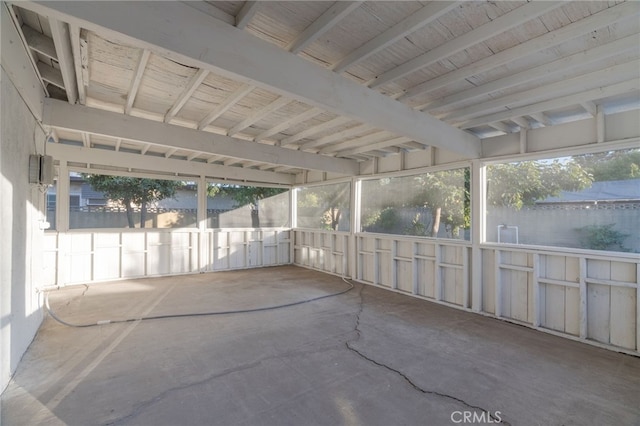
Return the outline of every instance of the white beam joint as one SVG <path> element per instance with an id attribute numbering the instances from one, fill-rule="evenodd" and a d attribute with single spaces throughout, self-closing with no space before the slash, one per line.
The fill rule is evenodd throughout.
<path id="1" fill-rule="evenodd" d="M 136 70 L 129 89 L 128 94 L 127 101 L 125 107 L 125 114 L 129 115 L 133 106 L 141 81 L 143 75 L 151 52 L 147 49 L 143 49 L 140 56 Z"/>
<path id="2" fill-rule="evenodd" d="M 294 150 L 232 138 L 145 119 L 66 103 L 48 98 L 45 102 L 45 125 L 111 137 L 119 138 L 161 146 L 243 159 L 293 167 L 324 171 L 347 175 L 356 175 L 360 172 L 357 162 L 348 160 L 332 158 Z"/>
<path id="3" fill-rule="evenodd" d="M 259 7 L 259 1 L 246 1 L 236 17 L 235 18 L 235 25 L 238 29 L 242 29 L 246 28 L 246 27 L 257 12 Z"/>
<path id="4" fill-rule="evenodd" d="M 296 54 L 303 50 L 323 34 L 329 30 L 347 15 L 360 6 L 361 1 L 348 2 L 342 1 L 337 1 L 315 21 L 301 33 L 299 37 L 286 47 L 292 53 Z"/>
<path id="5" fill-rule="evenodd" d="M 26 3 L 30 9 L 36 9 L 43 14 L 80 25 L 88 30 L 157 52 L 163 56 L 194 67 L 204 68 L 228 78 L 257 86 L 296 100 L 415 140 L 460 154 L 466 158 L 480 158 L 480 140 L 476 136 L 453 127 L 433 117 L 414 110 L 408 106 L 284 50 L 279 47 L 200 12 L 180 2 L 58 2 L 36 1 Z M 515 10 L 529 14 L 544 3 L 532 2 Z M 561 4 L 552 3 L 556 8 Z"/>
<path id="6" fill-rule="evenodd" d="M 70 32 L 67 24 L 54 19 L 49 19 L 52 36 L 58 55 L 58 60 L 64 84 L 65 89 L 69 103 L 75 104 L 78 98 L 78 92 L 75 69 L 74 68 L 74 58 L 71 45 Z"/>

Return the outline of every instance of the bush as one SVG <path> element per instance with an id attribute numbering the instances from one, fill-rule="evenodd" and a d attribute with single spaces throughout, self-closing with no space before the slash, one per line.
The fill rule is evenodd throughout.
<path id="1" fill-rule="evenodd" d="M 608 224 L 606 225 L 591 225 L 579 228 L 577 229 L 582 235 L 582 247 L 587 249 L 600 250 L 619 249 L 615 251 L 621 251 L 626 252 L 631 251 L 623 246 L 623 242 L 630 234 L 624 234 L 612 228 L 616 225 L 614 224 Z"/>

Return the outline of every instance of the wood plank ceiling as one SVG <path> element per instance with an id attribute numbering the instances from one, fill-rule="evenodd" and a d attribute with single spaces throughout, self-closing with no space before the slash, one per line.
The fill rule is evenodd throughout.
<path id="1" fill-rule="evenodd" d="M 120 129 L 119 116 L 138 117 L 137 123 L 153 122 L 218 136 L 225 149 L 200 149 L 194 144 L 173 144 L 165 138 L 132 137 L 134 133 L 97 131 L 92 126 L 72 128 L 63 119 L 53 124 L 55 141 L 76 141 L 88 149 L 106 149 L 132 154 L 290 174 L 309 169 L 355 174 L 352 163 L 429 147 L 455 151 L 468 158 L 479 157 L 479 138 L 582 119 L 603 112 L 639 107 L 640 2 L 599 1 L 593 2 L 427 2 L 423 1 L 363 2 L 298 1 L 262 2 L 189 2 L 132 4 L 20 2 L 9 6 L 15 23 L 20 29 L 48 96 L 75 105 L 69 115 L 92 108 L 117 113 L 104 118 Z M 251 149 L 233 149 L 236 141 L 273 146 L 268 155 L 250 155 Z M 195 55 L 198 44 L 226 54 L 208 59 L 209 52 Z M 325 159 L 344 163 L 332 168 Z M 62 108 L 62 103 L 50 102 L 50 108 Z M 162 23 L 165 27 L 155 35 L 154 29 Z M 298 150 L 298 158 L 286 154 Z"/>

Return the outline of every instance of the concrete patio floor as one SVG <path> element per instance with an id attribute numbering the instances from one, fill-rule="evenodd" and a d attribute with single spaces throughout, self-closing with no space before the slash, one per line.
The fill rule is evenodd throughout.
<path id="1" fill-rule="evenodd" d="M 353 290 L 338 296 L 276 310 L 224 315 L 161 319 L 78 328 L 65 327 L 48 316 L 2 397 L 1 425 L 23 425 L 433 425 L 502 423 L 516 425 L 640 425 L 640 358 L 605 350 L 500 321 L 357 283 Z M 68 288 L 50 293 L 52 309 L 66 321 L 80 323 L 181 313 L 246 309 L 288 303 L 344 290 L 347 286 L 340 278 L 292 266 L 263 269 L 134 280 Z"/>

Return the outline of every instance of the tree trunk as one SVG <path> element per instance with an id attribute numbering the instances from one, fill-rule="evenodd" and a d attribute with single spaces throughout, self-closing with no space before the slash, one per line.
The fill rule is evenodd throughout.
<path id="1" fill-rule="evenodd" d="M 133 212 L 131 206 L 131 202 L 129 199 L 125 199 L 124 198 L 123 203 L 126 209 L 126 214 L 129 227 L 130 228 L 135 228 L 135 224 L 133 218 Z"/>
<path id="2" fill-rule="evenodd" d="M 140 219 L 141 219 L 140 224 L 140 228 L 145 228 L 145 223 L 146 219 L 147 207 L 146 202 L 144 199 L 141 204 Z"/>
<path id="3" fill-rule="evenodd" d="M 332 208 L 331 216 L 332 220 L 331 227 L 333 231 L 337 230 L 339 224 L 340 216 L 341 218 L 341 213 L 339 209 L 336 209 Z"/>
<path id="4" fill-rule="evenodd" d="M 251 215 L 252 227 L 255 228 L 260 228 L 260 224 L 259 211 L 256 209 L 251 209 Z"/>
<path id="5" fill-rule="evenodd" d="M 432 214 L 433 222 L 432 228 L 431 237 L 437 237 L 438 231 L 439 231 L 441 214 L 441 207 L 437 207 L 433 212 Z"/>

